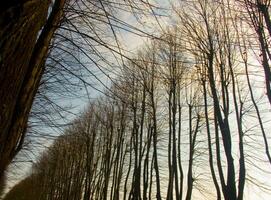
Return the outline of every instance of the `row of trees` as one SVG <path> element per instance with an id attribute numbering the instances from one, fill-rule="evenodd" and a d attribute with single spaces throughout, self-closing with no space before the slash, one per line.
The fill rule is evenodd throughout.
<path id="1" fill-rule="evenodd" d="M 100 81 L 96 72 L 109 73 L 100 66 L 109 68 L 115 55 L 122 54 L 117 33 L 119 29 L 138 34 L 146 34 L 124 21 L 120 13 L 141 15 L 149 13 L 150 5 L 146 2 L 101 1 L 83 0 L 79 1 L 69 0 L 44 1 L 36 0 L 27 0 L 23 1 L 13 0 L 1 3 L 0 26 L 0 65 L 1 70 L 0 77 L 0 154 L 0 175 L 1 189 L 5 170 L 25 145 L 25 137 L 29 132 L 33 132 L 33 124 L 39 122 L 53 126 L 57 124 L 52 123 L 51 117 L 44 107 L 57 112 L 65 113 L 56 97 L 60 93 L 67 98 L 74 95 L 74 88 L 94 87 L 96 90 L 95 84 Z M 110 55 L 112 59 L 105 58 L 105 55 Z M 34 105 L 31 114 L 30 111 L 34 101 Z M 30 120 L 31 125 L 27 124 Z"/>
<path id="2" fill-rule="evenodd" d="M 269 1 L 218 1 L 194 1 L 192 2 L 181 2 L 181 8 L 172 6 L 177 24 L 163 32 L 158 40 L 152 40 L 141 49 L 133 59 L 128 59 L 120 69 L 121 73 L 112 81 L 112 86 L 104 97 L 92 102 L 86 112 L 74 122 L 72 126 L 44 153 L 33 168 L 33 172 L 29 178 L 35 186 L 35 199 L 165 199 L 190 199 L 194 197 L 212 199 L 240 200 L 245 198 L 245 192 L 251 183 L 267 191 L 270 185 L 260 185 L 261 177 L 255 177 L 264 171 L 258 166 L 270 167 L 271 162 L 268 143 L 270 140 L 267 133 L 270 102 L 270 63 L 269 41 L 270 33 Z M 240 8 L 239 12 L 233 9 L 237 6 Z M 7 197 L 17 191 L 13 189 Z M 264 82 L 266 87 L 261 88 Z M 259 151 L 256 155 L 255 148 Z"/>
<path id="3" fill-rule="evenodd" d="M 232 2 L 195 1 L 191 2 L 182 2 L 181 9 L 174 7 L 177 24 L 162 33 L 158 40 L 151 40 L 137 54 L 133 59 L 128 59 L 120 69 L 121 73 L 114 79 L 108 95 L 92 102 L 83 115 L 73 122 L 72 126 L 45 152 L 34 166 L 32 176 L 40 199 L 184 199 L 188 200 L 194 197 L 212 199 L 240 200 L 245 198 L 245 192 L 251 184 L 266 191 L 271 185 L 261 185 L 262 177 L 257 175 L 265 171 L 260 168 L 270 167 L 269 139 L 267 134 L 269 111 L 265 114 L 270 107 L 269 101 L 270 85 L 269 72 L 268 17 L 264 18 L 269 6 L 268 2 Z M 241 12 L 236 12 L 233 7 L 239 5 Z M 252 29 L 249 18 L 254 20 Z M 263 82 L 267 87 L 261 89 Z M 258 58 L 259 63 L 254 59 Z"/>

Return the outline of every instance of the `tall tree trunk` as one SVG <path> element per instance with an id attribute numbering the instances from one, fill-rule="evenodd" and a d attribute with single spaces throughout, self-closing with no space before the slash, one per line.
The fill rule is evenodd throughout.
<path id="1" fill-rule="evenodd" d="M 202 83 L 203 87 L 204 103 L 204 109 L 206 125 L 206 129 L 208 142 L 209 162 L 211 174 L 216 190 L 217 196 L 217 200 L 221 200 L 221 194 L 218 182 L 216 176 L 214 168 L 213 160 L 212 143 L 211 138 L 211 134 L 209 120 L 208 109 L 207 96 L 206 81 L 204 77 Z M 203 76 L 205 76 L 204 74 Z"/>
<path id="2" fill-rule="evenodd" d="M 55 6 L 47 20 L 47 18 L 50 0 L 31 0 L 20 1 L 15 0 L 1 6 L 0 23 L 0 55 L 1 53 L 0 62 L 0 114 L 0 177 L 2 177 L 5 170 L 18 151 L 21 149 L 27 126 L 27 120 L 35 94 L 37 90 L 44 66 L 44 59 L 47 54 L 49 44 L 56 28 L 54 26 L 60 19 L 61 13 L 58 8 L 63 7 L 64 1 L 59 0 L 55 2 Z M 38 33 L 42 28 L 42 31 L 38 38 Z"/>

